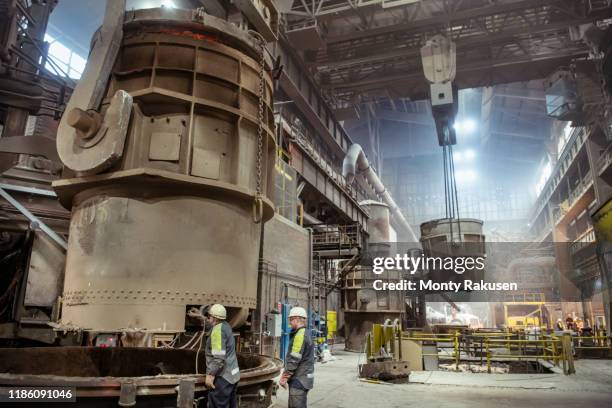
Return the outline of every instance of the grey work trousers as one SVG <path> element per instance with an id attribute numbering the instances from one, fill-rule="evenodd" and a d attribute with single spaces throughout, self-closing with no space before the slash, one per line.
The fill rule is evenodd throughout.
<path id="1" fill-rule="evenodd" d="M 289 387 L 288 408 L 307 408 L 307 398 L 308 390 L 304 390 L 300 388 L 293 387 Z"/>
<path id="2" fill-rule="evenodd" d="M 237 397 L 236 392 L 237 388 L 237 384 L 232 384 L 225 380 L 224 378 L 217 376 L 214 381 L 215 389 L 208 391 L 208 408 L 237 408 Z"/>

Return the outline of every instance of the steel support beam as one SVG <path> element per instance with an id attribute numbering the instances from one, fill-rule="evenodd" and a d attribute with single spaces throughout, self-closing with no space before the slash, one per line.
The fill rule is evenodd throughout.
<path id="1" fill-rule="evenodd" d="M 24 215 L 29 221 L 46 234 L 61 247 L 65 250 L 67 250 L 67 242 L 60 236 L 32 213 L 29 210 L 2 188 L 0 188 L 0 196 L 6 200 Z"/>
<path id="2" fill-rule="evenodd" d="M 522 99 L 536 101 L 540 102 L 546 100 L 544 90 L 537 90 L 524 88 L 504 87 L 497 87 L 494 91 L 494 96 L 497 97 L 509 98 Z"/>
<path id="3" fill-rule="evenodd" d="M 436 16 L 404 22 L 399 24 L 380 26 L 365 30 L 358 30 L 343 34 L 331 35 L 325 40 L 329 44 L 383 35 L 399 31 L 414 30 L 414 31 L 435 28 L 452 24 L 457 24 L 462 22 L 494 15 L 500 15 L 514 13 L 524 13 L 526 9 L 542 8 L 548 6 L 555 6 L 563 10 L 568 10 L 568 2 L 561 0 L 524 0 L 518 1 L 488 5 L 483 1 L 483 5 L 479 5 L 450 13 L 438 13 Z M 335 14 L 333 18 L 341 18 L 341 14 Z M 606 14 L 605 10 L 595 15 Z M 322 16 L 317 17 L 320 21 Z"/>
<path id="4" fill-rule="evenodd" d="M 0 188 L 9 191 L 14 191 L 36 195 L 56 198 L 57 196 L 55 192 L 51 190 L 42 189 L 34 187 L 2 183 L 0 183 Z"/>
<path id="5" fill-rule="evenodd" d="M 495 61 L 486 64 L 476 63 L 468 65 L 458 65 L 455 81 L 460 89 L 471 88 L 514 82 L 527 81 L 535 79 L 540 79 L 547 76 L 558 67 L 569 64 L 574 58 L 584 57 L 589 53 L 585 50 L 584 52 L 577 52 L 552 58 L 542 58 L 537 60 L 529 58 L 514 58 Z M 413 99 L 424 99 L 428 98 L 429 85 L 421 71 L 411 73 L 381 74 L 369 79 L 351 82 L 328 84 L 322 86 L 335 92 L 342 91 L 360 93 L 380 89 L 391 89 L 395 97 L 409 97 Z"/>
<path id="6" fill-rule="evenodd" d="M 485 46 L 490 47 L 510 43 L 516 43 L 518 36 L 540 35 L 566 29 L 575 24 L 577 25 L 592 22 L 592 19 L 572 19 L 568 18 L 567 20 L 539 26 L 520 27 L 512 29 L 505 29 L 501 28 L 498 32 L 463 38 L 457 38 L 455 41 L 459 58 L 462 51 L 469 50 Z M 418 47 L 391 51 L 388 51 L 388 46 L 383 46 L 379 50 L 368 47 L 364 47 L 364 51 L 367 55 L 355 57 L 347 57 L 343 56 L 339 58 L 330 60 L 321 60 L 308 64 L 314 66 L 321 67 L 327 70 L 348 67 L 358 65 L 369 64 L 381 61 L 393 60 L 397 58 L 420 58 L 420 51 Z M 359 54 L 358 44 L 356 44 L 355 49 L 351 50 L 351 55 Z M 424 34 L 414 30 L 414 34 L 418 37 Z"/>
<path id="7" fill-rule="evenodd" d="M 367 220 L 368 216 L 365 212 L 352 197 L 345 192 L 343 188 L 324 171 L 311 157 L 308 151 L 299 143 L 293 144 L 298 147 L 302 157 L 300 160 L 293 160 L 292 165 L 305 181 L 322 195 L 335 209 L 344 214 L 351 220 L 360 224 L 365 230 L 367 227 Z"/>
<path id="8" fill-rule="evenodd" d="M 282 38 L 275 48 L 275 56 L 280 58 L 283 65 L 282 73 L 279 81 L 281 89 L 294 101 L 296 105 L 312 126 L 338 157 L 343 157 L 345 152 L 352 143 L 351 139 L 336 119 L 326 100 L 322 96 L 319 91 L 320 87 L 316 85 L 302 65 L 301 60 L 291 50 L 291 46 Z"/>
<path id="9" fill-rule="evenodd" d="M 376 112 L 376 116 L 378 119 L 398 122 L 414 124 L 428 126 L 435 126 L 431 113 L 420 113 L 406 112 L 378 109 Z"/>

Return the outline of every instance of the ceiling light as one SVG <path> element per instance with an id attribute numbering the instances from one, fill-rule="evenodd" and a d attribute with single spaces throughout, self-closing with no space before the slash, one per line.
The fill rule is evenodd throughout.
<path id="1" fill-rule="evenodd" d="M 461 170 L 456 172 L 455 176 L 458 183 L 470 183 L 476 180 L 478 175 L 477 174 L 474 170 L 467 169 L 469 170 Z"/>
<path id="2" fill-rule="evenodd" d="M 463 122 L 463 131 L 467 133 L 469 133 L 473 132 L 476 128 L 476 123 L 474 120 L 470 119 L 465 119 Z"/>
<path id="3" fill-rule="evenodd" d="M 471 133 L 475 130 L 477 126 L 476 122 L 472 119 L 467 119 L 459 120 L 455 122 L 454 127 L 456 131 L 463 134 L 467 134 Z"/>

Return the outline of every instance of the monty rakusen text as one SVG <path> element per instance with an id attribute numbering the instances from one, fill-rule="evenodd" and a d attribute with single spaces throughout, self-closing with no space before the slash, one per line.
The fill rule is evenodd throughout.
<path id="1" fill-rule="evenodd" d="M 420 271 L 429 271 L 433 270 L 453 272 L 459 275 L 469 271 L 483 271 L 485 267 L 485 257 L 481 256 L 475 257 L 466 256 L 448 257 L 428 257 L 424 255 L 417 257 L 397 254 L 393 257 L 373 257 L 372 269 L 373 273 L 379 275 L 388 270 L 403 271 L 413 275 Z M 458 282 L 454 281 L 442 282 L 424 279 L 418 281 L 403 279 L 394 282 L 381 279 L 373 280 L 373 290 L 426 291 L 441 291 L 448 292 L 471 291 L 513 291 L 518 290 L 518 284 L 511 282 L 487 282 L 483 280 L 475 281 L 467 279 Z"/>

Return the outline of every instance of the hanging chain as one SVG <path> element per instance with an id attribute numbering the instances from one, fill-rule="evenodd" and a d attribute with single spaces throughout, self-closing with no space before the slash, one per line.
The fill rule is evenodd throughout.
<path id="1" fill-rule="evenodd" d="M 257 141 L 256 164 L 256 191 L 255 200 L 253 206 L 253 219 L 255 223 L 261 222 L 263 217 L 263 202 L 262 171 L 263 173 L 262 165 L 264 130 L 265 78 L 265 39 L 258 33 L 252 32 L 258 40 L 260 46 L 259 51 L 260 51 L 259 70 L 259 91 L 258 122 Z"/>

